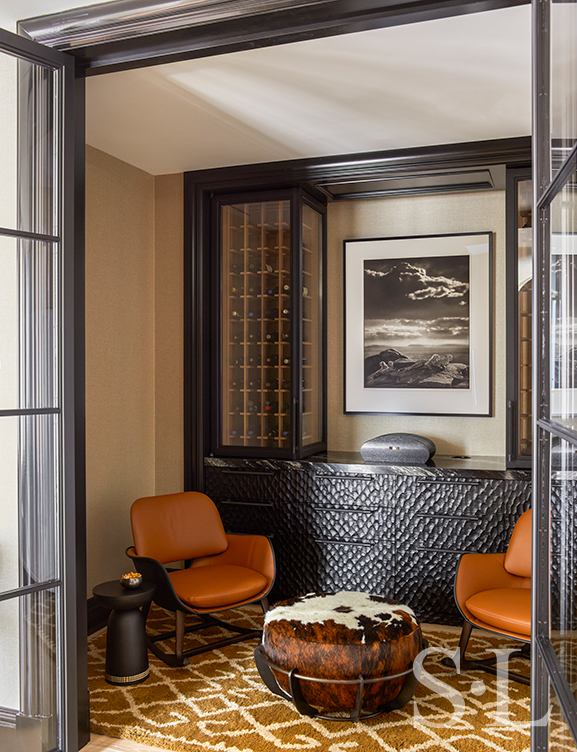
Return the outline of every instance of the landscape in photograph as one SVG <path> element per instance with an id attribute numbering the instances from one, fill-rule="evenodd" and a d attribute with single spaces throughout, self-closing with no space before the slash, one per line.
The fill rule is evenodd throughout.
<path id="1" fill-rule="evenodd" d="M 470 261 L 468 254 L 429 257 L 364 260 L 364 384 L 366 388 L 468 389 L 470 384 L 470 340 L 469 317 Z"/>

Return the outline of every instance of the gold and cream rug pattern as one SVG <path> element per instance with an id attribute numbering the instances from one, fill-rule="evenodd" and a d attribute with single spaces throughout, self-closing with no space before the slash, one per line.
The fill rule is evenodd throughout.
<path id="1" fill-rule="evenodd" d="M 263 685 L 254 663 L 253 651 L 258 643 L 255 639 L 190 658 L 190 666 L 171 669 L 149 653 L 151 676 L 142 684 L 126 687 L 113 687 L 104 681 L 105 631 L 89 638 L 89 683 L 91 703 L 91 730 L 96 733 L 129 739 L 161 748 L 186 752 L 206 750 L 210 752 L 275 752 L 279 750 L 325 752 L 412 752 L 418 750 L 460 752 L 521 752 L 530 749 L 529 687 L 508 681 L 508 697 L 497 693 L 496 679 L 485 672 L 457 672 L 441 665 L 440 661 L 448 652 L 452 655 L 458 643 L 458 632 L 426 627 L 424 633 L 429 642 L 430 652 L 424 663 L 427 673 L 413 700 L 403 709 L 359 723 L 319 721 L 300 716 L 292 704 L 273 694 Z M 486 657 L 493 648 L 511 648 L 518 645 L 475 630 L 471 639 L 470 655 Z M 248 626 L 261 627 L 262 615 L 255 606 L 222 615 Z M 172 616 L 154 606 L 149 621 L 150 631 L 165 631 L 172 628 Z M 511 663 L 510 669 L 526 674 L 529 669 L 528 661 L 518 660 Z M 207 640 L 222 634 L 214 628 L 205 633 Z M 190 636 L 187 646 L 193 646 L 199 636 Z M 459 693 L 450 696 L 451 687 Z M 463 705 L 455 704 L 461 696 Z"/>

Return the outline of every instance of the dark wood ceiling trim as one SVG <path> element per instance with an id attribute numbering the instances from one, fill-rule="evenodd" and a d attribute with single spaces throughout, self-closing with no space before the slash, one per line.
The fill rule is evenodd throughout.
<path id="1" fill-rule="evenodd" d="M 165 15 L 151 12 L 151 4 L 141 0 L 125 0 L 121 3 L 107 3 L 73 11 L 21 21 L 18 27 L 21 33 L 74 55 L 90 75 L 202 57 L 255 48 L 404 24 L 525 4 L 528 0 L 377 0 L 319 0 L 295 2 L 291 0 L 256 0 L 251 12 L 247 12 L 247 0 L 206 0 L 203 4 L 195 3 L 198 15 L 203 8 L 214 16 L 190 15 L 188 23 L 183 26 L 177 19 L 173 3 L 167 3 Z M 174 19 L 174 26 L 170 26 L 170 13 Z M 125 5 L 125 18 L 120 12 Z"/>
<path id="2" fill-rule="evenodd" d="M 266 187 L 307 184 L 322 185 L 324 181 L 344 181 L 362 178 L 367 180 L 388 177 L 421 174 L 431 171 L 447 170 L 504 164 L 510 167 L 530 165 L 531 161 L 531 136 L 501 139 L 376 152 L 273 162 L 202 170 L 186 173 L 191 181 L 207 190 L 216 192 L 254 186 Z"/>

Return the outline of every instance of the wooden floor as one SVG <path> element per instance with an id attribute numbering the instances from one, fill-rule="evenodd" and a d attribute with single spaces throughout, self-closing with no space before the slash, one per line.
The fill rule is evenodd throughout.
<path id="1" fill-rule="evenodd" d="M 82 752 L 149 752 L 152 750 L 158 751 L 159 747 L 152 747 L 126 739 L 119 739 L 95 734 L 91 734 L 91 741 L 82 750 Z"/>

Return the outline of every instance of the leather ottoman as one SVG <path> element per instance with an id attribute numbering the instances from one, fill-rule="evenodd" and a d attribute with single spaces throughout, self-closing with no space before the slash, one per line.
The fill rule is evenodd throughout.
<path id="1" fill-rule="evenodd" d="M 354 592 L 340 592 L 332 595 L 310 594 L 280 603 L 266 614 L 261 645 L 255 651 L 255 660 L 262 679 L 271 691 L 293 701 L 302 714 L 324 718 L 343 720 L 342 713 L 348 711 L 350 720 L 357 720 L 402 707 L 410 700 L 418 683 L 411 670 L 413 661 L 423 647 L 420 625 L 410 607 L 391 602 L 380 596 Z M 340 716 L 321 715 L 321 711 L 340 711 Z"/>

